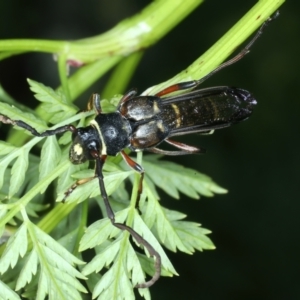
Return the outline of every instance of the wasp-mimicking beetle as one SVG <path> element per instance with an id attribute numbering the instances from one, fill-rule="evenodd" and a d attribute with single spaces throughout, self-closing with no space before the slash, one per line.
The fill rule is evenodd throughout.
<path id="1" fill-rule="evenodd" d="M 144 171 L 142 167 L 134 161 L 124 152 L 125 147 L 135 152 L 144 150 L 165 155 L 181 155 L 199 153 L 205 153 L 204 149 L 184 144 L 170 139 L 175 136 L 196 133 L 204 133 L 230 126 L 246 119 L 250 116 L 256 103 L 251 93 L 243 89 L 224 86 L 214 87 L 190 91 L 179 95 L 162 97 L 176 91 L 194 89 L 211 76 L 222 69 L 238 61 L 248 53 L 250 48 L 262 33 L 267 24 L 276 17 L 278 13 L 272 18 L 268 18 L 249 43 L 233 58 L 222 64 L 202 79 L 180 83 L 170 86 L 151 96 L 137 96 L 136 90 L 131 90 L 122 97 L 115 112 L 104 114 L 101 108 L 99 94 L 93 94 L 88 104 L 88 110 L 95 110 L 96 116 L 87 127 L 76 128 L 72 125 L 67 125 L 39 133 L 30 125 L 20 120 L 13 120 L 0 113 L 0 122 L 21 127 L 38 137 L 45 137 L 60 134 L 68 131 L 72 132 L 72 143 L 69 154 L 69 158 L 73 164 L 80 164 L 88 160 L 95 161 L 95 177 L 77 181 L 65 194 L 65 199 L 79 185 L 83 184 L 93 179 L 98 178 L 101 195 L 104 201 L 108 217 L 113 225 L 122 230 L 127 230 L 137 242 L 145 247 L 151 256 L 155 257 L 155 273 L 149 281 L 136 285 L 137 289 L 149 287 L 160 277 L 161 269 L 161 259 L 159 253 L 145 239 L 129 226 L 116 222 L 114 213 L 109 202 L 104 183 L 102 169 L 107 156 L 115 156 L 120 153 L 127 164 L 141 175 L 139 185 L 138 198 L 142 192 L 142 184 Z M 158 147 L 164 141 L 178 149 L 173 151 L 164 150 Z"/>

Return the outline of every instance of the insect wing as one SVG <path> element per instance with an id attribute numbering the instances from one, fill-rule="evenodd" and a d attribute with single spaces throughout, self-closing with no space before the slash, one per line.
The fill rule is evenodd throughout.
<path id="1" fill-rule="evenodd" d="M 234 88 L 223 86 L 215 87 L 193 91 L 182 95 L 162 99 L 163 112 L 161 116 L 165 124 L 168 124 L 170 132 L 170 136 L 182 135 L 192 133 L 204 133 L 213 130 L 223 128 L 247 119 L 252 113 L 253 109 L 256 104 L 256 101 L 248 91 L 238 88 Z"/>

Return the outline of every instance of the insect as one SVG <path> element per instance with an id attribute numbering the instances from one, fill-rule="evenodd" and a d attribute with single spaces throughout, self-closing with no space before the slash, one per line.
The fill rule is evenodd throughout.
<path id="1" fill-rule="evenodd" d="M 137 96 L 136 90 L 132 89 L 122 97 L 115 112 L 104 114 L 101 107 L 99 94 L 93 94 L 88 104 L 88 110 L 94 110 L 96 115 L 87 127 L 77 128 L 72 125 L 67 125 L 39 133 L 30 125 L 20 120 L 14 120 L 0 113 L 0 122 L 21 127 L 38 137 L 46 137 L 63 133 L 68 131 L 72 132 L 72 143 L 69 154 L 69 158 L 73 164 L 80 164 L 88 160 L 95 161 L 95 177 L 79 180 L 65 192 L 65 199 L 77 187 L 97 177 L 101 194 L 104 201 L 108 217 L 113 225 L 121 230 L 127 230 L 137 242 L 145 247 L 151 256 L 155 258 L 155 273 L 149 281 L 136 285 L 137 289 L 149 287 L 160 277 L 161 267 L 161 259 L 159 253 L 145 239 L 129 226 L 115 221 L 115 215 L 110 205 L 104 183 L 102 170 L 107 157 L 120 154 L 126 163 L 141 175 L 139 184 L 138 199 L 141 195 L 144 169 L 127 155 L 124 150 L 128 148 L 135 152 L 146 150 L 155 153 L 167 155 L 180 155 L 200 153 L 204 153 L 205 149 L 187 145 L 170 138 L 176 136 L 197 133 L 207 133 L 213 130 L 224 128 L 244 120 L 250 116 L 256 104 L 256 100 L 247 90 L 225 86 L 220 86 L 190 91 L 179 95 L 162 97 L 173 92 L 190 89 L 194 89 L 214 74 L 224 68 L 235 63 L 246 55 L 253 44 L 261 35 L 264 29 L 278 14 L 267 20 L 248 44 L 233 58 L 222 64 L 202 79 L 180 83 L 170 86 L 151 96 Z M 159 147 L 163 141 L 177 149 L 172 151 L 163 150 Z"/>

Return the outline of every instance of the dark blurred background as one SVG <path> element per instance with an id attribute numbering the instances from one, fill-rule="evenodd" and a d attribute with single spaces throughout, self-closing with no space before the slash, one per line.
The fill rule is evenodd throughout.
<path id="1" fill-rule="evenodd" d="M 210 235 L 218 249 L 188 256 L 180 253 L 169 255 L 180 277 L 162 279 L 151 288 L 153 299 L 246 299 L 300 299 L 300 265 L 299 261 L 300 241 L 300 213 L 299 146 L 300 82 L 299 78 L 300 62 L 300 26 L 299 11 L 300 3 L 289 1 L 280 9 L 281 15 L 266 31 L 245 59 L 217 74 L 202 86 L 227 85 L 240 87 L 251 90 L 259 102 L 252 117 L 246 122 L 218 132 L 208 137 L 193 136 L 183 141 L 209 149 L 205 156 L 194 156 L 175 159 L 180 163 L 193 168 L 210 176 L 218 183 L 229 190 L 228 195 L 218 195 L 211 199 L 203 198 L 199 201 L 182 198 L 178 201 L 169 199 L 162 194 L 163 205 L 171 209 L 179 210 L 188 214 L 188 220 L 199 222 L 214 232 Z M 96 35 L 107 30 L 124 18 L 132 15 L 147 5 L 151 1 L 123 0 L 93 0 L 78 1 L 36 0 L 26 1 L 17 0 L 0 2 L 0 38 L 76 39 Z M 161 41 L 147 51 L 130 84 L 142 91 L 148 87 L 166 80 L 185 68 L 216 41 L 254 5 L 257 1 L 211 0 L 204 3 Z M 25 81 L 28 77 L 55 88 L 59 83 L 56 66 L 50 55 L 34 53 L 12 57 L 0 63 L 0 83 L 16 100 L 28 103 L 32 96 Z M 96 89 L 100 92 L 103 85 L 99 83 Z"/>

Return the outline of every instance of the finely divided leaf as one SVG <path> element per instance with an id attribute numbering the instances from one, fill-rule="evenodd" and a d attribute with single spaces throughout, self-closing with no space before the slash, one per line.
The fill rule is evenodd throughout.
<path id="1" fill-rule="evenodd" d="M 204 249 L 214 249 L 214 245 L 206 235 L 211 232 L 206 229 L 201 228 L 199 224 L 180 220 L 186 217 L 185 215 L 179 212 L 168 210 L 160 206 L 159 204 L 153 195 L 152 191 L 145 182 L 144 187 L 145 192 L 147 193 L 148 199 L 144 214 L 144 220 L 149 227 L 153 227 L 162 244 L 169 249 L 174 252 L 178 249 L 183 252 L 191 254 L 196 250 L 202 251 Z"/>
<path id="2" fill-rule="evenodd" d="M 9 239 L 3 254 L 0 260 L 0 273 L 2 274 L 6 272 L 9 267 L 14 268 L 19 258 L 19 254 L 22 258 L 24 256 L 27 250 L 27 230 L 26 225 L 24 222 L 17 231 Z"/>
<path id="3" fill-rule="evenodd" d="M 0 280 L 0 299 L 5 300 L 19 300 L 21 299 L 13 290 Z"/>
<path id="4" fill-rule="evenodd" d="M 146 156 L 143 165 L 147 171 L 147 174 L 156 185 L 162 189 L 168 194 L 173 197 L 177 199 L 179 198 L 179 192 L 180 192 L 192 198 L 197 199 L 199 198 L 199 195 L 210 197 L 214 195 L 214 193 L 226 193 L 226 190 L 217 185 L 211 178 L 192 169 L 184 167 L 178 164 L 171 162 L 159 160 L 160 156 L 156 155 L 152 155 L 150 156 Z"/>
<path id="5" fill-rule="evenodd" d="M 97 255 L 93 257 L 93 259 L 83 268 L 82 272 L 84 275 L 88 275 L 94 272 L 98 273 L 99 272 L 104 268 L 102 267 L 107 267 L 115 260 L 116 256 L 120 249 L 121 238 L 120 240 L 120 238 L 111 243 L 108 243 L 108 245 L 99 251 Z"/>
<path id="6" fill-rule="evenodd" d="M 146 210 L 144 216 L 145 223 L 151 228 L 153 226 L 160 241 L 167 248 L 174 252 L 178 249 L 183 252 L 191 254 L 189 250 L 185 246 L 182 242 L 180 238 L 165 214 L 163 209 L 158 202 L 156 198 L 154 198 L 152 191 L 148 188 L 147 184 L 144 184 L 144 189 L 147 194 L 148 200 L 148 205 L 146 206 Z"/>
<path id="7" fill-rule="evenodd" d="M 74 179 L 72 179 L 73 174 L 83 169 L 86 169 L 87 167 L 87 163 L 83 164 L 75 165 L 70 162 L 69 166 L 66 171 L 61 174 L 58 178 L 57 187 L 57 193 L 65 195 L 64 194 L 71 186 L 74 182 Z"/>
<path id="8" fill-rule="evenodd" d="M 180 220 L 186 217 L 186 216 L 176 211 L 169 210 L 164 208 L 164 211 L 166 216 L 172 225 L 178 236 L 187 249 L 192 253 L 196 250 L 201 251 L 205 249 L 210 250 L 215 249 L 215 247 L 211 240 L 206 236 L 212 232 L 199 226 L 202 226 L 198 223 L 186 221 L 182 221 Z"/>
<path id="9" fill-rule="evenodd" d="M 74 285 L 73 277 L 66 273 L 61 272 L 61 270 L 53 268 L 51 270 L 43 269 L 42 270 L 38 286 L 37 295 L 36 299 L 44 299 L 48 295 L 47 299 L 64 300 L 71 300 L 69 299 L 75 300 L 82 299 L 78 289 L 74 288 L 73 283 Z M 87 292 L 83 286 L 76 279 L 77 285 L 79 284 L 82 292 Z"/>
<path id="10" fill-rule="evenodd" d="M 26 284 L 30 283 L 32 279 L 32 275 L 34 275 L 37 273 L 38 261 L 38 256 L 36 251 L 34 250 L 32 250 L 30 254 L 28 256 L 19 277 L 18 278 L 16 286 L 16 290 L 18 290 L 26 286 Z"/>
<path id="11" fill-rule="evenodd" d="M 162 247 L 154 235 L 150 230 L 146 223 L 141 217 L 135 209 L 134 214 L 134 218 L 133 229 L 139 233 L 147 242 L 151 244 L 154 249 L 158 252 L 161 257 L 162 266 L 164 270 L 166 276 L 172 276 L 177 274 L 177 273 L 172 264 L 168 258 Z M 154 274 L 151 271 L 146 273 L 151 274 L 153 275 Z M 154 262 L 151 266 L 152 270 L 153 268 Z M 153 213 L 155 213 L 154 210 Z M 137 243 L 135 240 L 134 241 Z"/>
<path id="12" fill-rule="evenodd" d="M 29 149 L 23 147 L 19 149 L 19 155 L 16 161 L 15 161 L 11 171 L 11 177 L 9 191 L 9 195 L 12 196 L 17 192 L 23 183 L 25 178 L 25 174 L 27 170 L 28 166 L 28 155 Z"/>
<path id="13" fill-rule="evenodd" d="M 39 168 L 40 175 L 39 178 L 40 181 L 45 177 L 56 167 L 59 162 L 61 158 L 61 150 L 58 144 L 56 136 L 49 136 L 46 140 L 42 148 L 41 153 L 41 160 Z M 43 193 L 46 188 L 45 189 L 40 192 Z"/>
<path id="14" fill-rule="evenodd" d="M 145 277 L 142 265 L 139 260 L 139 255 L 136 253 L 131 245 L 129 245 L 128 250 L 127 261 L 127 265 L 126 267 L 128 271 L 131 271 L 132 278 L 131 279 L 133 286 L 135 286 L 139 283 L 143 283 L 145 281 Z M 141 289 L 143 290 L 147 290 L 149 294 L 149 290 L 147 289 Z M 145 296 L 147 296 L 147 294 L 142 295 Z M 154 264 L 152 260 L 152 265 Z M 153 275 L 154 273 L 155 272 L 151 273 Z"/>
<path id="15" fill-rule="evenodd" d="M 126 263 L 128 252 L 128 247 L 131 247 L 129 243 L 128 237 L 128 233 L 123 233 L 121 237 L 121 241 L 118 254 L 113 264 L 110 268 L 96 285 L 93 292 L 93 298 L 98 297 L 97 299 L 106 299 L 117 300 L 125 299 L 127 300 L 134 299 L 133 286 L 129 279 L 129 271 L 126 267 Z"/>
<path id="16" fill-rule="evenodd" d="M 4 180 L 4 174 L 11 160 L 15 158 L 13 157 L 9 158 L 5 157 L 5 159 L 1 159 L 0 164 L 0 190 L 3 186 Z"/>
<path id="17" fill-rule="evenodd" d="M 8 147 L 12 150 L 0 160 L 0 189 L 3 184 L 3 176 L 6 169 L 13 159 L 17 158 L 12 168 L 11 184 L 10 189 L 11 196 L 18 191 L 24 181 L 25 175 L 28 165 L 28 154 L 30 150 L 34 145 L 34 144 L 38 142 L 38 139 L 34 139 L 29 142 L 25 145 L 19 148 L 15 147 Z"/>
<path id="18" fill-rule="evenodd" d="M 94 172 L 91 170 L 83 170 L 75 173 L 72 177 L 83 179 L 89 178 L 93 179 L 81 185 L 80 185 L 67 197 L 66 201 L 69 203 L 75 202 L 73 201 L 81 202 L 89 198 L 96 197 L 100 195 L 99 184 L 98 180 L 94 178 Z M 104 180 L 106 191 L 109 197 L 114 191 L 116 191 L 120 185 L 133 171 L 127 171 L 125 172 L 118 169 L 116 171 L 107 173 L 104 174 Z M 58 195 L 57 201 L 61 201 L 63 197 L 64 198 L 66 190 L 61 190 Z"/>
<path id="19" fill-rule="evenodd" d="M 50 299 L 80 299 L 80 292 L 87 292 L 85 288 L 77 278 L 86 279 L 74 266 L 74 264 L 83 264 L 83 262 L 69 252 L 56 241 L 41 230 L 35 225 L 29 222 L 28 223 L 28 231 L 33 243 L 33 249 L 36 253 L 40 267 L 40 275 L 37 296 L 38 299 L 44 299 L 48 293 Z M 28 272 L 33 274 L 36 272 L 35 267 L 31 268 L 25 264 L 23 272 Z M 21 273 L 21 278 L 18 283 L 18 287 L 24 285 L 24 279 Z M 36 258 L 31 258 L 36 265 L 37 263 Z"/>
<path id="20" fill-rule="evenodd" d="M 52 123 L 57 123 L 64 119 L 68 118 L 76 113 L 78 109 L 71 103 L 68 102 L 64 94 L 59 91 L 57 92 L 50 88 L 42 84 L 32 80 L 28 79 L 28 81 L 31 90 L 35 93 L 35 97 L 40 101 L 43 102 L 42 106 L 44 110 L 50 113 L 54 113 L 50 121 Z"/>
<path id="21" fill-rule="evenodd" d="M 35 246 L 39 246 L 34 242 L 39 242 L 39 245 L 42 244 L 46 246 L 53 251 L 58 254 L 71 265 L 76 264 L 83 264 L 85 263 L 73 255 L 69 252 L 67 250 L 51 237 L 45 233 L 38 227 L 31 223 L 28 226 L 28 228 L 29 232 Z"/>
<path id="22" fill-rule="evenodd" d="M 172 222 L 174 228 L 184 244 L 190 251 L 190 252 L 194 252 L 196 250 L 201 251 L 205 249 L 206 250 L 211 250 L 215 249 L 215 247 L 210 238 L 207 237 L 207 233 L 208 234 L 212 232 L 208 230 L 200 227 L 201 225 L 197 223 L 185 221 L 182 221 L 178 222 Z"/>
<path id="23" fill-rule="evenodd" d="M 110 238 L 115 237 L 119 232 L 120 234 L 120 230 L 112 225 L 110 219 L 106 218 L 95 222 L 88 227 L 80 242 L 80 244 L 79 251 L 83 251 L 100 245 Z M 127 209 L 120 211 L 116 214 L 116 218 L 117 222 L 122 223 L 124 222 L 126 218 L 128 213 Z"/>
<path id="24" fill-rule="evenodd" d="M 4 141 L 0 141 L 0 156 L 5 155 L 11 152 L 16 149 L 16 147 Z"/>
<path id="25" fill-rule="evenodd" d="M 133 288 L 137 283 L 142 283 L 146 281 L 144 273 L 145 271 L 153 276 L 154 270 L 153 266 L 154 264 L 153 258 L 146 258 L 147 262 L 139 259 L 141 255 L 136 253 L 129 242 L 129 233 L 120 231 L 114 227 L 108 219 L 104 219 L 96 222 L 89 226 L 80 243 L 80 251 L 97 246 L 97 254 L 83 269 L 83 274 L 86 275 L 96 272 L 100 272 L 105 267 L 109 266 L 109 270 L 104 274 L 96 285 L 92 295 L 99 299 L 134 299 Z M 166 275 L 171 276 L 176 273 L 171 263 L 168 259 L 162 248 L 149 229 L 138 214 L 136 210 L 133 210 L 134 223 L 132 227 L 135 230 L 153 246 L 155 250 L 159 252 L 162 260 L 162 264 Z M 128 215 L 129 210 L 125 209 L 116 213 L 116 218 L 117 222 L 123 223 Z M 143 291 L 139 293 L 147 299 L 149 299 L 149 292 Z M 121 233 L 116 239 L 111 242 L 111 239 Z M 151 267 L 148 266 L 150 261 Z"/>

